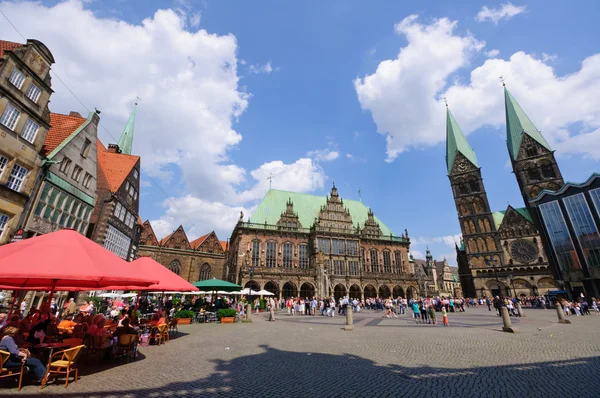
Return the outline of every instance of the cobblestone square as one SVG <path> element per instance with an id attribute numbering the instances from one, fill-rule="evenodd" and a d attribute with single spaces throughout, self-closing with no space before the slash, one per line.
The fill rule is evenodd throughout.
<path id="1" fill-rule="evenodd" d="M 251 324 L 196 324 L 180 327 L 180 335 L 165 345 L 142 347 L 140 358 L 136 362 L 115 361 L 108 363 L 83 360 L 80 366 L 82 378 L 65 389 L 60 382 L 41 390 L 27 383 L 20 393 L 6 380 L 2 382 L 1 395 L 12 394 L 25 397 L 50 396 L 73 397 L 156 397 L 179 396 L 202 397 L 216 396 L 239 397 L 422 397 L 546 397 L 551 396 L 598 397 L 600 393 L 599 356 L 600 316 L 571 317 L 572 325 L 557 324 L 555 311 L 526 309 L 527 317 L 513 320 L 520 333 L 514 335 L 500 332 L 502 320 L 486 308 L 479 307 L 463 313 L 450 313 L 450 327 L 416 324 L 408 314 L 395 319 L 382 318 L 381 312 L 355 314 L 355 332 L 343 332 L 345 317 L 294 316 L 278 313 L 277 322 L 268 322 L 265 314 L 254 316 Z"/>

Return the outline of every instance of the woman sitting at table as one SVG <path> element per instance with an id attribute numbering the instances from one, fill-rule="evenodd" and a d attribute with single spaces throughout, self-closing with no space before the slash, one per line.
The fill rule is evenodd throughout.
<path id="1" fill-rule="evenodd" d="M 121 322 L 121 325 L 117 327 L 113 335 L 115 337 L 117 337 L 124 334 L 137 334 L 137 332 L 134 328 L 130 326 L 130 319 L 128 318 L 123 318 Z"/>
<path id="2" fill-rule="evenodd" d="M 75 318 L 75 324 L 73 327 L 73 333 L 82 333 L 87 331 L 88 325 L 86 321 L 85 323 L 85 318 L 83 314 L 79 313 Z"/>
<path id="3" fill-rule="evenodd" d="M 31 357 L 29 351 L 25 349 L 21 349 L 20 350 L 13 337 L 19 332 L 19 329 L 13 326 L 5 327 L 4 334 L 0 342 L 0 350 L 2 350 L 10 353 L 11 355 L 4 365 L 5 368 L 14 367 L 20 367 L 22 362 L 25 362 L 25 364 L 33 374 L 37 383 L 41 383 L 44 377 L 46 369 L 38 359 Z"/>
<path id="4" fill-rule="evenodd" d="M 101 349 L 106 349 L 105 354 L 105 359 L 108 359 L 111 351 L 107 349 L 113 345 L 113 340 L 110 332 L 108 329 L 104 328 L 106 320 L 102 314 L 99 314 L 94 317 L 94 322 L 88 328 L 87 333 L 91 338 L 99 336 L 103 337 L 102 342 Z"/>

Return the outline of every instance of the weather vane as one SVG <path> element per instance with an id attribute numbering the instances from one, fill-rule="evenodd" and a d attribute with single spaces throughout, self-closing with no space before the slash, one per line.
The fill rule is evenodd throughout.
<path id="1" fill-rule="evenodd" d="M 443 97 L 443 101 L 444 101 L 446 107 L 448 107 L 448 102 L 446 97 Z"/>
<path id="2" fill-rule="evenodd" d="M 135 105 L 137 106 L 138 104 L 141 100 L 142 99 L 138 96 L 136 96 L 136 98 Z"/>
<path id="3" fill-rule="evenodd" d="M 270 175 L 267 179 L 268 181 L 269 179 L 269 190 L 271 190 L 272 185 L 272 181 L 274 178 L 271 172 Z"/>
<path id="4" fill-rule="evenodd" d="M 505 78 L 504 80 L 503 76 L 500 76 L 499 78 L 502 83 L 503 87 L 505 87 Z"/>

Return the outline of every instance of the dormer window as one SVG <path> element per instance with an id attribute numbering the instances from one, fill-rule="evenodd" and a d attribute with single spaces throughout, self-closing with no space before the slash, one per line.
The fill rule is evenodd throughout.
<path id="1" fill-rule="evenodd" d="M 41 89 L 36 86 L 35 84 L 31 84 L 29 88 L 26 93 L 26 96 L 33 102 L 37 104 L 37 102 L 41 94 Z"/>
<path id="2" fill-rule="evenodd" d="M 82 148 L 81 155 L 81 156 L 85 158 L 89 155 L 88 154 L 91 147 L 91 141 L 88 139 L 86 139 Z"/>
<path id="3" fill-rule="evenodd" d="M 9 78 L 9 82 L 13 84 L 16 88 L 20 90 L 23 84 L 25 79 L 25 75 L 17 69 L 15 68 Z"/>

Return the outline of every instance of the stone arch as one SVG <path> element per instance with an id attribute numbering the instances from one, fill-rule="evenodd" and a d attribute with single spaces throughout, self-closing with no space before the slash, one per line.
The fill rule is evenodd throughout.
<path id="1" fill-rule="evenodd" d="M 471 232 L 472 233 L 477 233 L 477 228 L 476 230 L 475 224 L 473 220 L 469 220 L 469 224 Z"/>
<path id="2" fill-rule="evenodd" d="M 354 284 L 350 286 L 349 291 L 349 297 L 352 299 L 360 299 L 362 294 L 361 288 L 358 285 Z"/>
<path id="3" fill-rule="evenodd" d="M 313 284 L 308 282 L 304 282 L 300 287 L 300 297 L 305 298 L 311 298 L 315 297 L 315 288 Z"/>
<path id="4" fill-rule="evenodd" d="M 379 287 L 378 294 L 379 292 L 378 296 L 382 299 L 386 299 L 390 298 L 391 294 L 389 287 L 386 285 L 382 285 Z"/>
<path id="5" fill-rule="evenodd" d="M 180 275 L 181 271 L 181 265 L 179 261 L 180 260 L 174 259 L 170 264 L 168 268 L 169 270 L 178 275 Z"/>
<path id="6" fill-rule="evenodd" d="M 418 290 L 413 286 L 409 286 L 406 290 L 407 299 L 413 299 L 415 300 L 419 298 L 418 294 Z"/>
<path id="7" fill-rule="evenodd" d="M 397 285 L 393 287 L 392 296 L 395 298 L 401 297 L 404 297 L 404 290 L 401 286 Z"/>
<path id="8" fill-rule="evenodd" d="M 480 218 L 479 220 L 478 218 L 478 222 L 479 230 L 481 232 L 485 231 L 485 227 L 484 220 Z"/>
<path id="9" fill-rule="evenodd" d="M 296 284 L 290 281 L 288 281 L 283 285 L 282 290 L 282 297 L 287 299 L 288 298 L 294 298 L 298 296 L 298 290 Z"/>
<path id="10" fill-rule="evenodd" d="M 204 263 L 200 268 L 199 275 L 199 279 L 200 281 L 207 280 L 211 278 L 211 268 L 209 264 L 208 263 Z"/>
<path id="11" fill-rule="evenodd" d="M 367 298 L 374 298 L 377 296 L 377 292 L 374 286 L 370 284 L 364 287 L 364 297 Z"/>
<path id="12" fill-rule="evenodd" d="M 486 239 L 486 245 L 488 250 L 491 251 L 495 251 L 496 249 L 495 241 L 494 240 L 491 236 L 487 236 Z"/>
<path id="13" fill-rule="evenodd" d="M 251 281 L 246 282 L 244 286 L 245 288 L 249 288 L 254 291 L 260 291 L 261 289 L 260 285 L 257 281 L 253 280 L 249 280 Z"/>
<path id="14" fill-rule="evenodd" d="M 470 225 L 468 220 L 464 220 L 463 223 L 463 227 L 465 234 L 470 234 L 475 232 L 470 229 Z"/>
<path id="15" fill-rule="evenodd" d="M 475 214 L 485 212 L 485 208 L 483 200 L 481 198 L 477 197 L 478 198 L 474 198 L 473 203 L 473 207 Z"/>
<path id="16" fill-rule="evenodd" d="M 272 281 L 270 281 L 265 284 L 264 289 L 272 293 L 277 297 L 279 294 L 279 289 L 276 283 Z"/>
<path id="17" fill-rule="evenodd" d="M 491 227 L 490 222 L 486 217 L 484 220 L 485 232 L 491 232 Z"/>
<path id="18" fill-rule="evenodd" d="M 334 295 L 336 302 L 341 298 L 345 296 L 346 296 L 346 286 L 340 283 L 335 286 L 334 289 L 333 295 Z"/>
<path id="19" fill-rule="evenodd" d="M 542 277 L 544 278 L 540 278 L 537 284 L 538 287 L 541 288 L 552 288 L 556 287 L 556 285 L 555 281 L 551 278 L 547 277 Z"/>
<path id="20" fill-rule="evenodd" d="M 477 248 L 479 252 L 485 252 L 487 251 L 485 241 L 483 238 L 478 238 L 477 241 Z"/>
<path id="21" fill-rule="evenodd" d="M 470 239 L 468 240 L 468 244 L 469 252 L 472 253 L 477 253 L 478 251 L 476 241 L 475 239 Z"/>

